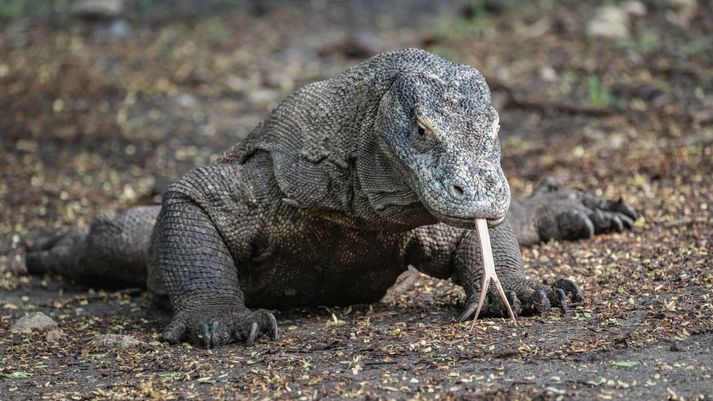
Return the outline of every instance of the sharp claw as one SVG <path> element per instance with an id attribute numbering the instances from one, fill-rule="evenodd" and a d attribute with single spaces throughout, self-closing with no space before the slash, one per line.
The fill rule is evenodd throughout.
<path id="1" fill-rule="evenodd" d="M 550 303 L 548 298 L 544 290 L 538 290 L 536 296 L 535 311 L 541 314 L 547 312 L 550 308 Z"/>
<path id="2" fill-rule="evenodd" d="M 212 337 L 207 323 L 202 324 L 202 331 L 203 341 L 205 348 L 210 348 L 211 344 Z"/>
<path id="3" fill-rule="evenodd" d="M 612 218 L 613 225 L 616 232 L 621 232 L 624 230 L 624 226 L 622 221 L 617 215 L 613 215 Z"/>
<path id="4" fill-rule="evenodd" d="M 466 321 L 475 311 L 477 307 L 477 304 L 469 303 L 464 311 L 458 316 L 457 321 L 460 322 Z"/>
<path id="5" fill-rule="evenodd" d="M 278 327 L 277 322 L 275 316 L 271 313 L 269 313 L 270 323 L 271 327 L 270 328 L 270 336 L 271 340 L 277 340 L 278 338 Z"/>
<path id="6" fill-rule="evenodd" d="M 566 314 L 568 310 L 568 301 L 567 296 L 564 290 L 560 288 L 555 289 L 555 294 L 557 298 L 558 306 L 559 306 L 562 313 L 562 314 Z"/>
<path id="7" fill-rule="evenodd" d="M 255 322 L 253 322 L 247 339 L 246 341 L 246 345 L 251 346 L 253 345 L 258 334 L 258 324 Z"/>
<path id="8" fill-rule="evenodd" d="M 572 286 L 573 290 L 571 291 L 572 297 L 572 301 L 575 303 L 579 303 L 583 302 L 583 294 L 579 286 L 574 282 L 570 280 L 568 280 L 569 284 Z"/>
<path id="9" fill-rule="evenodd" d="M 509 301 L 511 305 L 513 312 L 515 316 L 519 316 L 521 314 L 522 310 L 521 302 L 514 291 L 511 291 L 508 295 Z"/>
<path id="10" fill-rule="evenodd" d="M 623 224 L 626 229 L 630 229 L 634 226 L 634 222 L 631 218 L 624 214 L 619 214 L 619 217 Z"/>
<path id="11" fill-rule="evenodd" d="M 219 341 L 220 324 L 217 320 L 212 323 L 210 334 L 211 332 L 211 340 L 212 346 L 216 346 L 221 345 L 217 342 Z"/>
<path id="12" fill-rule="evenodd" d="M 616 207 L 617 211 L 625 215 L 630 218 L 630 219 L 635 220 L 638 218 L 638 214 L 631 206 L 624 202 L 622 198 L 620 198 L 616 203 Z"/>
<path id="13" fill-rule="evenodd" d="M 582 233 L 583 234 L 583 238 L 588 239 L 592 238 L 595 234 L 595 228 L 593 223 L 591 219 L 590 219 L 583 215 L 584 219 L 584 225 Z"/>
<path id="14" fill-rule="evenodd" d="M 579 303 L 583 301 L 583 294 L 580 288 L 574 281 L 566 279 L 561 279 L 554 282 L 553 288 L 557 288 L 561 289 L 565 291 L 565 293 L 571 294 L 573 304 L 574 303 Z"/>

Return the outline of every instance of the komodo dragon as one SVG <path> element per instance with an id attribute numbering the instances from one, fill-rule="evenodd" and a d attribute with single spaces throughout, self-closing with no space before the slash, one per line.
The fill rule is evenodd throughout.
<path id="1" fill-rule="evenodd" d="M 342 305 L 377 302 L 409 265 L 430 276 L 451 279 L 464 288 L 466 299 L 461 321 L 473 315 L 481 285 L 482 264 L 473 219 L 487 218 L 497 271 L 512 306 L 519 313 L 535 313 L 582 300 L 581 291 L 573 281 L 561 279 L 548 287 L 525 278 L 519 245 L 554 239 L 574 239 L 631 227 L 637 213 L 622 201 L 610 201 L 559 186 L 548 180 L 523 202 L 511 202 L 509 186 L 500 165 L 499 117 L 491 103 L 490 91 L 482 75 L 471 66 L 456 64 L 422 50 L 408 49 L 377 55 L 333 78 L 310 84 L 287 97 L 245 140 L 226 151 L 216 162 L 190 171 L 166 190 L 161 206 L 132 208 L 112 218 L 98 218 L 87 231 L 75 228 L 60 229 L 28 244 L 27 267 L 31 273 L 52 272 L 105 284 L 146 285 L 154 294 L 167 295 L 175 316 L 162 335 L 171 343 L 187 340 L 195 344 L 210 347 L 241 341 L 252 344 L 258 336 L 278 337 L 275 317 L 263 308 L 284 308 L 305 305 Z M 492 293 L 486 303 L 484 313 L 502 317 L 505 305 Z"/>

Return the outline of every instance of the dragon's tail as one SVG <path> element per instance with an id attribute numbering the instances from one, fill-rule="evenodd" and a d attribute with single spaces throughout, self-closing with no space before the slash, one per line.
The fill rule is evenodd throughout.
<path id="1" fill-rule="evenodd" d="M 98 217 L 87 231 L 77 228 L 62 228 L 50 231 L 30 233 L 24 241 L 27 249 L 26 266 L 29 274 L 40 274 L 49 273 L 58 274 L 105 287 L 130 286 L 146 286 L 146 269 L 152 232 L 160 207 L 154 206 L 133 208 L 111 217 Z"/>

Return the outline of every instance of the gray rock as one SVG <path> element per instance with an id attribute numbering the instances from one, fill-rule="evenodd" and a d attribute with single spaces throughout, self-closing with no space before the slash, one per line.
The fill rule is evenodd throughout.
<path id="1" fill-rule="evenodd" d="M 66 337 L 66 333 L 61 329 L 52 329 L 46 333 L 45 338 L 47 342 L 56 342 L 62 340 Z"/>
<path id="2" fill-rule="evenodd" d="M 70 11 L 72 15 L 83 18 L 108 18 L 106 19 L 114 18 L 120 15 L 124 8 L 124 0 L 77 0 L 71 6 Z"/>
<path id="3" fill-rule="evenodd" d="M 630 14 L 638 17 L 642 17 L 646 15 L 647 11 L 646 5 L 640 1 L 634 0 L 626 1 L 620 5 L 626 12 Z"/>
<path id="4" fill-rule="evenodd" d="M 34 330 L 45 330 L 55 328 L 59 325 L 55 322 L 52 318 L 41 312 L 35 312 L 26 315 L 19 319 L 11 326 L 10 331 L 13 333 L 29 334 Z"/>
<path id="5" fill-rule="evenodd" d="M 677 9 L 681 9 L 688 8 L 693 6 L 697 6 L 698 2 L 697 0 L 665 0 L 663 3 L 669 7 Z"/>
<path id="6" fill-rule="evenodd" d="M 110 334 L 104 334 L 96 337 L 91 343 L 92 347 L 100 348 L 123 349 L 143 347 L 148 347 L 148 344 L 142 341 L 136 339 L 128 335 Z"/>
<path id="7" fill-rule="evenodd" d="M 118 19 L 110 23 L 106 30 L 107 33 L 110 37 L 118 39 L 127 39 L 131 34 L 131 27 L 127 21 L 123 19 Z"/>
<path id="8" fill-rule="evenodd" d="M 626 10 L 622 8 L 614 6 L 603 6 L 597 9 L 594 17 L 587 23 L 587 34 L 594 37 L 617 38 L 624 39 L 628 38 L 630 34 L 629 29 L 629 16 Z"/>

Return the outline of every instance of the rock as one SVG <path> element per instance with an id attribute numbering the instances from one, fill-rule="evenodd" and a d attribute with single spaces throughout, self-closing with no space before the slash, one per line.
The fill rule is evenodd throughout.
<path id="1" fill-rule="evenodd" d="M 82 18 L 102 18 L 109 19 L 117 17 L 121 14 L 124 8 L 124 0 L 76 0 L 71 6 L 70 11 L 72 15 Z"/>
<path id="2" fill-rule="evenodd" d="M 558 77 L 558 75 L 554 68 L 548 65 L 545 65 L 540 67 L 539 72 L 540 78 L 544 81 L 549 82 L 553 82 L 557 81 Z"/>
<path id="3" fill-rule="evenodd" d="M 123 19 L 117 19 L 109 24 L 106 30 L 106 32 L 110 37 L 123 40 L 128 38 L 131 34 L 131 27 L 127 21 Z"/>
<path id="4" fill-rule="evenodd" d="M 642 17 L 646 15 L 647 11 L 646 5 L 640 1 L 635 0 L 625 1 L 625 2 L 621 4 L 622 9 L 624 9 L 628 14 L 633 15 L 638 17 Z"/>
<path id="5" fill-rule="evenodd" d="M 229 75 L 225 82 L 228 88 L 238 94 L 243 94 L 247 93 L 255 87 L 248 79 L 234 75 Z"/>
<path id="6" fill-rule="evenodd" d="M 598 37 L 614 38 L 625 39 L 629 37 L 629 17 L 627 11 L 622 8 L 614 6 L 603 6 L 597 9 L 595 16 L 591 19 L 587 25 L 587 34 L 591 36 Z"/>
<path id="7" fill-rule="evenodd" d="M 54 320 L 42 312 L 35 312 L 26 315 L 19 319 L 11 326 L 10 331 L 14 333 L 30 334 L 33 330 L 45 330 L 55 328 L 59 325 Z"/>
<path id="8" fill-rule="evenodd" d="M 667 0 L 663 2 L 663 3 L 672 8 L 679 9 L 683 9 L 692 7 L 697 6 L 697 0 Z"/>
<path id="9" fill-rule="evenodd" d="M 698 14 L 699 6 L 697 0 L 670 0 L 667 2 L 670 9 L 666 14 L 666 19 L 671 22 L 685 29 L 688 29 L 692 20 Z"/>
<path id="10" fill-rule="evenodd" d="M 63 330 L 59 329 L 52 329 L 46 333 L 45 338 L 47 342 L 56 342 L 62 340 L 66 338 L 66 334 Z"/>
<path id="11" fill-rule="evenodd" d="M 92 347 L 100 348 L 123 349 L 144 347 L 148 347 L 149 345 L 128 335 L 110 334 L 105 334 L 97 336 L 91 343 Z"/>

